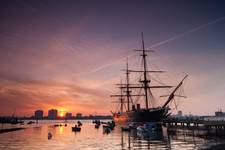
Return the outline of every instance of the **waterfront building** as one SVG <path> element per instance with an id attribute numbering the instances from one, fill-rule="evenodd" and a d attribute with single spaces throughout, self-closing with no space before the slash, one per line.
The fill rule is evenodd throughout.
<path id="1" fill-rule="evenodd" d="M 71 119 L 72 117 L 72 113 L 67 112 L 65 115 L 66 119 Z"/>
<path id="2" fill-rule="evenodd" d="M 43 119 L 43 114 L 44 114 L 43 110 L 36 110 L 34 113 L 35 120 L 36 119 Z"/>
<path id="3" fill-rule="evenodd" d="M 48 112 L 48 119 L 57 119 L 58 112 L 57 109 L 50 109 Z"/>
<path id="4" fill-rule="evenodd" d="M 182 115 L 182 111 L 180 109 L 177 114 L 178 117 L 181 117 Z"/>
<path id="5" fill-rule="evenodd" d="M 225 117 L 225 112 L 224 112 L 221 110 L 217 111 L 215 113 L 216 118 L 217 117 Z"/>
<path id="6" fill-rule="evenodd" d="M 76 116 L 76 118 L 82 118 L 82 114 L 81 113 L 77 113 Z"/>

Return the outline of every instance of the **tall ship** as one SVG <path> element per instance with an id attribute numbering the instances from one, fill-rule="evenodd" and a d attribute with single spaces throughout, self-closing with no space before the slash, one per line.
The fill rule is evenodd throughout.
<path id="1" fill-rule="evenodd" d="M 141 49 L 137 49 L 134 51 L 140 52 L 141 60 L 142 64 L 140 70 L 133 70 L 129 69 L 128 60 L 127 61 L 125 72 L 126 76 L 125 77 L 125 83 L 121 82 L 116 85 L 120 88 L 120 93 L 115 95 L 111 95 L 111 97 L 119 97 L 118 101 L 115 102 L 119 104 L 120 109 L 116 112 L 112 112 L 113 116 L 113 120 L 118 124 L 121 124 L 129 122 L 160 122 L 171 114 L 169 104 L 173 101 L 175 97 L 185 97 L 177 93 L 183 84 L 184 80 L 186 79 L 188 75 L 185 75 L 181 81 L 175 87 L 166 85 L 165 84 L 161 85 L 152 85 L 152 74 L 158 73 L 162 73 L 165 71 L 155 70 L 150 70 L 147 61 L 147 53 L 155 51 L 145 48 L 144 38 L 142 32 L 142 40 Z M 169 89 L 170 93 L 166 95 L 160 96 L 166 98 L 163 104 L 158 106 L 154 106 L 152 101 L 156 100 L 153 93 L 153 89 Z M 137 83 L 131 83 L 130 74 L 138 74 L 139 77 Z M 135 102 L 134 98 L 139 100 Z M 140 103 L 141 100 L 142 106 Z"/>

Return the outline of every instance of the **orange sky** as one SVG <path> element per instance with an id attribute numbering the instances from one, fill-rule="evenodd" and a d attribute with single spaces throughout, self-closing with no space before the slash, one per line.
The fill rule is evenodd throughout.
<path id="1" fill-rule="evenodd" d="M 23 116 L 31 116 L 36 109 L 43 109 L 47 116 L 47 110 L 53 108 L 74 113 L 80 112 L 84 114 L 108 114 L 116 109 L 109 95 L 117 93 L 115 86 L 125 74 L 121 71 L 125 66 L 127 56 L 129 55 L 130 67 L 136 69 L 140 66 L 138 54 L 132 50 L 141 48 L 140 33 L 144 31 L 146 48 L 153 48 L 157 52 L 150 54 L 149 59 L 150 69 L 157 69 L 169 71 L 161 77 L 166 84 L 176 85 L 185 74 L 189 74 L 185 88 L 185 95 L 189 98 L 180 100 L 178 109 L 186 113 L 210 115 L 220 108 L 225 110 L 224 98 L 225 94 L 225 46 L 224 42 L 225 36 L 225 14 L 223 2 L 211 2 L 207 1 L 203 3 L 195 1 L 187 2 L 162 3 L 158 1 L 118 2 L 112 1 L 108 2 L 82 2 L 72 1 L 68 2 L 60 1 L 56 3 L 38 1 L 0 1 L 0 17 L 1 21 L 0 28 L 0 115 L 11 115 L 16 108 L 16 115 Z M 162 104 L 166 99 L 159 99 L 157 104 Z M 152 77 L 159 78 L 153 75 Z"/>

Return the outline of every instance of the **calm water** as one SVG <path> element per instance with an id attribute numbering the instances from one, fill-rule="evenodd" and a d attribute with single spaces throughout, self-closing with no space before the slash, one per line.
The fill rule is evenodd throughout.
<path id="1" fill-rule="evenodd" d="M 109 134 L 104 134 L 102 127 L 95 129 L 91 121 L 82 121 L 83 124 L 81 132 L 77 133 L 71 131 L 71 127 L 74 126 L 75 121 L 69 121 L 66 126 L 56 127 L 52 127 L 55 121 L 43 121 L 36 125 L 32 125 L 27 128 L 28 129 L 8 133 L 0 134 L 0 149 L 3 150 L 52 150 L 50 149 L 59 150 L 110 150 L 143 149 L 175 149 L 179 150 L 186 149 L 200 149 L 209 148 L 213 145 L 219 144 L 225 142 L 221 139 L 205 139 L 193 136 L 188 136 L 184 134 L 168 135 L 164 127 L 163 132 L 151 135 L 150 139 L 138 136 L 135 132 L 127 133 L 129 132 L 121 132 L 121 128 L 117 127 Z M 52 132 L 53 136 L 51 140 L 47 140 L 48 132 Z"/>

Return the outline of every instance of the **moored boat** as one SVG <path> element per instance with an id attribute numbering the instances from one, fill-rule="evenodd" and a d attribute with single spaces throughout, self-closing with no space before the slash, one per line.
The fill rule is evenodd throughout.
<path id="1" fill-rule="evenodd" d="M 81 130 L 81 128 L 76 125 L 73 127 L 72 126 L 72 131 L 76 132 L 80 132 Z"/>

